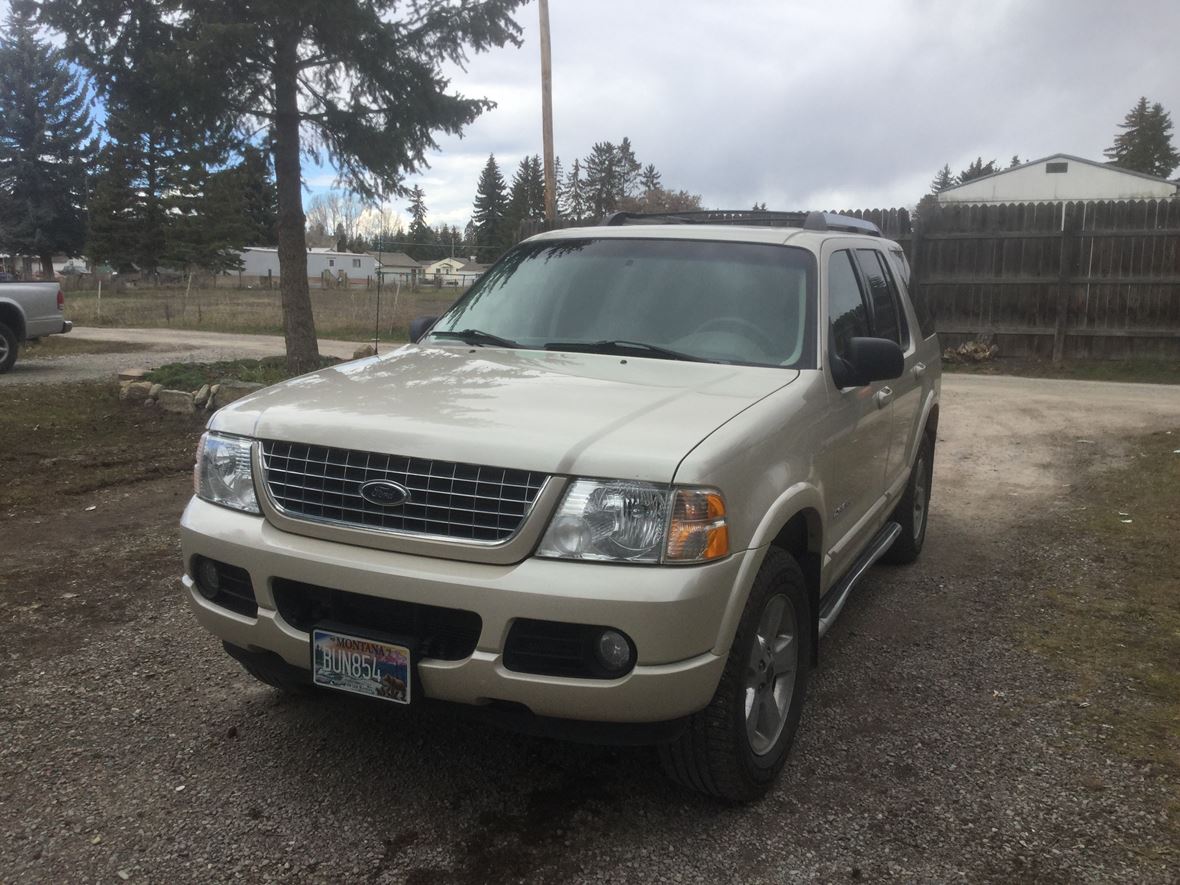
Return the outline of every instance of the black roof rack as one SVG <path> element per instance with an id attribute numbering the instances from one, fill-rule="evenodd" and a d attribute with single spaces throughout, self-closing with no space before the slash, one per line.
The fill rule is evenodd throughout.
<path id="1" fill-rule="evenodd" d="M 634 224 L 711 224 L 800 228 L 813 231 L 837 231 L 875 236 L 881 236 L 881 230 L 872 222 L 850 216 L 815 211 L 807 212 L 791 212 L 756 210 L 699 210 L 667 213 L 645 213 L 617 211 L 606 216 L 602 222 L 603 226 L 620 226 Z"/>

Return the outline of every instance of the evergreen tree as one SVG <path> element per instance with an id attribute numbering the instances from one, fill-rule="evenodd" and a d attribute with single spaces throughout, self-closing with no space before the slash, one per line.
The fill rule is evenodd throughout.
<path id="1" fill-rule="evenodd" d="M 524 157 L 518 166 L 512 182 L 508 201 L 507 220 L 508 227 L 512 230 L 514 242 L 521 222 L 527 219 L 544 219 L 544 177 L 542 161 L 538 155 Z"/>
<path id="2" fill-rule="evenodd" d="M 930 184 L 930 192 L 936 194 L 956 185 L 958 183 L 950 168 L 947 163 L 937 174 Z"/>
<path id="3" fill-rule="evenodd" d="M 965 183 L 972 180 L 993 174 L 997 171 L 996 164 L 996 160 L 993 159 L 985 164 L 982 160 L 982 157 L 978 157 L 976 161 L 972 161 L 966 169 L 960 173 L 957 180 L 959 184 Z"/>
<path id="4" fill-rule="evenodd" d="M 505 221 L 507 210 L 507 199 L 504 180 L 493 155 L 489 156 L 478 182 L 472 221 L 475 227 L 477 260 L 485 263 L 493 261 L 505 250 Z"/>
<path id="5" fill-rule="evenodd" d="M 74 58 L 91 69 L 106 96 L 132 101 L 143 110 L 181 116 L 200 128 L 217 131 L 267 125 L 279 202 L 277 232 L 288 369 L 300 373 L 320 366 L 307 277 L 306 234 L 302 202 L 302 156 L 313 147 L 323 151 L 351 190 L 368 200 L 404 193 L 403 177 L 423 165 L 438 131 L 457 135 L 492 103 L 451 93 L 443 67 L 464 63 L 468 53 L 519 42 L 520 29 L 511 15 L 524 0 L 470 0 L 457 6 L 449 0 L 421 0 L 408 4 L 390 0 L 251 0 L 30 0 L 40 8 L 42 20 L 62 33 Z"/>
<path id="6" fill-rule="evenodd" d="M 649 163 L 640 174 L 640 187 L 644 192 L 661 188 L 661 175 L 653 164 Z"/>
<path id="7" fill-rule="evenodd" d="M 434 258 L 435 252 L 433 247 L 436 239 L 435 233 L 427 222 L 427 210 L 424 199 L 424 193 L 419 185 L 415 185 L 410 191 L 410 204 L 408 208 L 411 220 L 408 233 L 410 242 L 414 245 L 406 249 L 406 253 L 417 260 L 429 260 Z"/>
<path id="8" fill-rule="evenodd" d="M 243 148 L 241 162 L 236 171 L 235 179 L 243 192 L 244 209 L 249 229 L 245 245 L 258 246 L 273 246 L 277 244 L 276 231 L 278 208 L 277 194 L 267 154 L 256 146 L 248 145 Z"/>
<path id="9" fill-rule="evenodd" d="M 563 181 L 559 183 L 559 213 L 564 217 L 573 221 L 580 221 L 586 216 L 587 212 L 585 185 L 582 175 L 581 161 L 576 158 Z"/>
<path id="10" fill-rule="evenodd" d="M 57 253 L 79 256 L 85 240 L 85 212 L 88 166 L 97 152 L 89 106 L 89 89 L 67 66 L 62 53 L 36 37 L 29 12 L 24 5 L 15 5 L 0 40 L 0 252 L 39 257 L 43 277 L 53 278 L 52 256 Z"/>
<path id="11" fill-rule="evenodd" d="M 762 212 L 767 211 L 767 204 L 764 202 L 755 202 L 753 206 L 751 211 Z"/>
<path id="12" fill-rule="evenodd" d="M 616 155 L 618 188 L 617 195 L 618 199 L 636 195 L 640 189 L 640 178 L 643 167 L 636 158 L 629 138 L 624 137 L 617 148 Z"/>
<path id="13" fill-rule="evenodd" d="M 591 153 L 584 162 L 586 214 L 596 218 L 600 218 L 616 209 L 621 196 L 621 184 L 619 178 L 619 166 L 617 149 L 611 142 L 598 142 L 593 145 Z"/>
<path id="14" fill-rule="evenodd" d="M 1149 105 L 1147 97 L 1141 97 L 1119 126 L 1124 131 L 1116 135 L 1114 143 L 1104 154 L 1114 166 L 1163 178 L 1167 178 L 1180 162 L 1180 154 L 1171 142 L 1173 126 L 1170 116 L 1158 102 Z"/>
<path id="15" fill-rule="evenodd" d="M 1015 168 L 1023 164 L 1023 162 L 1017 154 L 1014 154 L 1011 159 L 1008 168 L 1010 169 Z"/>

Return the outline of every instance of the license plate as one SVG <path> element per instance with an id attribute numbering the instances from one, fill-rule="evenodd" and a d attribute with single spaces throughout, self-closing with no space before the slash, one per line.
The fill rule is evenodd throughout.
<path id="1" fill-rule="evenodd" d="M 404 646 L 315 628 L 312 637 L 312 665 L 313 681 L 316 685 L 408 705 L 411 697 L 410 650 Z"/>

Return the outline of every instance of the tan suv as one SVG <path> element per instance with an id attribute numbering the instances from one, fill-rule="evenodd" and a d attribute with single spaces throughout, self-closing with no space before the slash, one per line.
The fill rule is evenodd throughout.
<path id="1" fill-rule="evenodd" d="M 773 782 L 790 749 L 819 645 L 860 576 L 879 558 L 911 562 L 923 547 L 939 408 L 940 352 L 929 319 L 907 295 L 908 267 L 900 248 L 863 220 L 820 214 L 712 212 L 659 217 L 616 215 L 602 226 L 542 233 L 511 250 L 441 317 L 415 323 L 413 342 L 387 355 L 346 363 L 263 390 L 214 414 L 198 451 L 194 497 L 183 515 L 184 584 L 197 617 L 254 676 L 283 689 L 321 686 L 404 704 L 448 700 L 521 728 L 586 740 L 657 743 L 668 774 L 690 787 L 730 800 L 756 799 Z"/>

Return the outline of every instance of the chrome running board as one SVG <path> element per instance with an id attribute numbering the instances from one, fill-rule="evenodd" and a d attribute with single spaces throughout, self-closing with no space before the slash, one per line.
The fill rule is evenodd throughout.
<path id="1" fill-rule="evenodd" d="M 818 636 L 823 637 L 840 613 L 852 590 L 864 574 L 890 547 L 901 532 L 901 525 L 895 522 L 889 522 L 882 529 L 847 574 L 827 595 L 819 613 Z"/>

